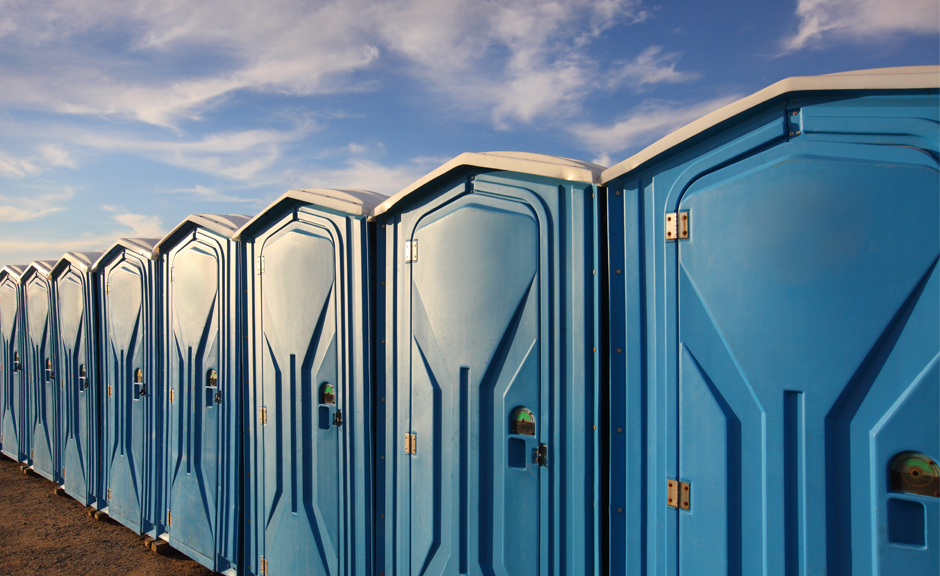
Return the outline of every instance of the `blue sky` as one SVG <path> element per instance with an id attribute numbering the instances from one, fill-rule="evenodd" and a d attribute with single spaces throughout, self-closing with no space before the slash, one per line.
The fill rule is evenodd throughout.
<path id="1" fill-rule="evenodd" d="M 463 151 L 522 150 L 615 164 L 669 132 L 725 104 L 787 77 L 869 68 L 940 63 L 940 4 L 935 0 L 787 0 L 776 2 L 648 2 L 644 0 L 577 0 L 492 2 L 484 0 L 309 1 L 183 0 L 0 0 L 0 265 L 57 257 L 66 251 L 100 249 L 122 236 L 162 236 L 189 213 L 256 213 L 279 194 L 296 187 L 364 188 L 391 194 Z"/>

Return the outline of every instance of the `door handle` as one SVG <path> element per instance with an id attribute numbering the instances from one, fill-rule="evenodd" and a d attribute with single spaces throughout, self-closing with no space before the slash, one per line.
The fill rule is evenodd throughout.
<path id="1" fill-rule="evenodd" d="M 342 412 L 341 410 L 337 410 L 334 415 L 333 424 L 338 427 L 342 426 Z"/>

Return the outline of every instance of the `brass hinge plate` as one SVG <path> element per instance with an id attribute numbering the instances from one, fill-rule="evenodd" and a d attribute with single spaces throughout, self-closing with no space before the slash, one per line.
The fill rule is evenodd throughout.
<path id="1" fill-rule="evenodd" d="M 670 213 L 666 214 L 666 240 L 689 239 L 689 211 L 684 212 Z"/>
<path id="2" fill-rule="evenodd" d="M 683 482 L 671 479 L 667 479 L 667 507 L 677 508 L 685 510 L 690 510 L 691 495 L 690 494 L 690 483 Z"/>
<path id="3" fill-rule="evenodd" d="M 109 282 L 105 284 L 106 290 L 106 294 L 109 294 L 110 290 L 110 284 Z"/>
<path id="4" fill-rule="evenodd" d="M 417 262 L 418 258 L 418 243 L 417 239 L 412 241 L 405 241 L 405 262 Z"/>
<path id="5" fill-rule="evenodd" d="M 110 385 L 108 385 L 107 390 L 107 396 L 110 397 L 112 396 L 112 386 Z"/>
<path id="6" fill-rule="evenodd" d="M 106 490 L 106 499 L 110 501 L 111 499 L 111 492 L 110 487 L 107 487 Z"/>
<path id="7" fill-rule="evenodd" d="M 167 524 L 168 526 L 172 526 L 172 514 L 170 510 L 168 508 L 167 513 Z"/>
<path id="8" fill-rule="evenodd" d="M 174 391 L 172 388 L 169 392 L 169 400 L 172 405 L 174 402 Z"/>
<path id="9" fill-rule="evenodd" d="M 260 562 L 260 574 L 265 575 L 269 574 L 268 573 L 268 560 L 263 557 L 261 557 Z"/>
<path id="10" fill-rule="evenodd" d="M 174 281 L 175 277 L 175 267 L 171 267 L 170 270 L 170 276 L 169 281 L 172 282 Z"/>
<path id="11" fill-rule="evenodd" d="M 267 411 L 266 407 L 261 407 L 260 412 L 260 422 L 264 425 L 267 421 Z"/>
<path id="12" fill-rule="evenodd" d="M 256 259 L 257 267 L 256 266 L 257 274 L 263 274 L 265 271 L 265 258 L 266 257 L 262 256 Z"/>
<path id="13" fill-rule="evenodd" d="M 417 435 L 415 434 L 405 433 L 404 443 L 405 453 L 412 455 L 416 454 L 417 444 Z"/>

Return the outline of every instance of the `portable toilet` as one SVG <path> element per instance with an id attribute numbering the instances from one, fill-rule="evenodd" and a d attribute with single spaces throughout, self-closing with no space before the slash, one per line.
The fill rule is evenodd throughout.
<path id="1" fill-rule="evenodd" d="M 940 457 L 940 271 L 940 192 L 938 136 L 940 68 L 933 66 L 790 78 L 699 119 L 602 173 L 608 191 L 610 286 L 610 573 L 615 574 L 756 574 L 760 573 L 845 575 L 934 572 L 940 564 L 940 477 L 936 463 Z"/>
<path id="2" fill-rule="evenodd" d="M 58 428 L 59 390 L 55 367 L 55 323 L 50 307 L 53 297 L 52 284 L 48 278 L 55 260 L 33 261 L 23 274 L 21 281 L 26 312 L 24 335 L 27 379 L 26 386 L 26 436 L 29 453 L 26 462 L 34 472 L 54 482 L 59 481 Z"/>
<path id="3" fill-rule="evenodd" d="M 26 411 L 25 402 L 26 394 L 25 347 L 23 341 L 22 297 L 20 287 L 20 280 L 26 269 L 26 265 L 8 265 L 0 269 L 0 336 L 2 347 L 0 354 L 0 380 L 3 388 L 0 397 L 0 450 L 8 457 L 19 462 L 26 461 L 27 452 L 25 431 Z"/>
<path id="4" fill-rule="evenodd" d="M 97 275 L 92 272 L 93 265 L 105 252 L 69 252 L 62 256 L 52 269 L 50 276 L 55 296 L 52 309 L 56 322 L 56 334 L 57 360 L 55 372 L 61 384 L 58 422 L 61 470 L 60 481 L 67 494 L 86 506 L 98 506 L 98 479 L 100 475 L 100 426 L 99 409 L 101 394 L 98 356 Z"/>
<path id="5" fill-rule="evenodd" d="M 280 576 L 300 573 L 362 575 L 372 574 L 371 374 L 369 240 L 366 217 L 385 196 L 360 190 L 290 190 L 241 228 L 235 235 L 243 249 L 246 267 L 247 403 L 245 522 L 245 555 L 241 574 Z"/>
<path id="6" fill-rule="evenodd" d="M 376 574 L 593 574 L 601 570 L 597 563 L 597 449 L 595 438 L 597 387 L 597 184 L 603 167 L 579 161 L 528 153 L 498 152 L 460 155 L 378 206 L 373 215 L 377 224 L 376 309 L 377 431 Z"/>
<path id="7" fill-rule="evenodd" d="M 244 386 L 240 386 L 239 350 L 243 349 L 236 305 L 243 300 L 239 292 L 244 276 L 240 267 L 235 242 L 229 238 L 250 217 L 238 215 L 202 215 L 190 215 L 159 242 L 156 248 L 165 271 L 162 290 L 163 308 L 163 361 L 167 399 L 165 406 L 165 493 L 167 514 L 166 537 L 170 545 L 215 571 L 235 573 L 238 565 L 239 535 L 241 426 L 239 422 Z"/>
<path id="8" fill-rule="evenodd" d="M 162 398 L 159 349 L 160 279 L 161 270 L 154 250 L 160 239 L 120 239 L 93 264 L 92 271 L 98 274 L 102 406 L 101 411 L 101 454 L 102 462 L 99 500 L 108 515 L 133 530 L 155 537 L 164 532 L 165 510 L 163 506 L 162 463 Z"/>

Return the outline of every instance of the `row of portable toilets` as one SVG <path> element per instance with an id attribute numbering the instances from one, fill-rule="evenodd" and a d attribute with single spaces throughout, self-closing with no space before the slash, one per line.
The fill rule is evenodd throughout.
<path id="1" fill-rule="evenodd" d="M 934 573 L 940 562 L 940 271 L 940 68 L 922 67 L 791 78 L 696 121 L 613 168 L 532 153 L 462 154 L 391 198 L 361 191 L 291 190 L 255 217 L 191 215 L 163 239 L 124 239 L 102 252 L 77 253 L 0 272 L 2 451 L 137 532 L 162 539 L 213 570 L 233 574 L 508 574 L 512 575 L 873 574 Z"/>

